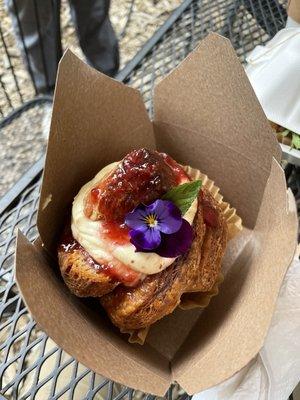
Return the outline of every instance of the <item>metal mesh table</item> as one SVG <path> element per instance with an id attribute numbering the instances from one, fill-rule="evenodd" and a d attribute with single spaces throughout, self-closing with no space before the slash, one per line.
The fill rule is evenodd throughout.
<path id="1" fill-rule="evenodd" d="M 36 237 L 36 215 L 43 162 L 39 161 L 1 203 L 3 211 L 0 221 L 0 246 L 1 250 L 0 289 L 0 391 L 6 398 L 21 399 L 94 399 L 102 398 L 115 399 L 138 397 L 143 398 L 155 398 L 153 396 L 135 392 L 96 375 L 63 351 L 42 332 L 31 317 L 23 303 L 14 280 L 13 265 L 16 230 L 21 229 L 31 240 Z M 268 0 L 186 0 L 148 42 L 119 75 L 119 79 L 141 90 L 148 110 L 152 113 L 151 97 L 154 83 L 175 67 L 196 45 L 200 39 L 206 36 L 209 31 L 215 31 L 229 37 L 240 59 L 244 62 L 246 56 L 255 46 L 266 42 L 285 24 L 286 14 L 284 7 L 286 1 Z M 174 385 L 167 393 L 168 399 L 188 396 Z M 18 119 L 21 113 L 16 113 L 13 118 Z"/>

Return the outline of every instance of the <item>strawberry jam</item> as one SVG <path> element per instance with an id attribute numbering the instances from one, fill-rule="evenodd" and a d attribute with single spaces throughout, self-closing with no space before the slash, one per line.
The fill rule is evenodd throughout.
<path id="1" fill-rule="evenodd" d="M 209 226 L 213 228 L 217 228 L 218 226 L 218 215 L 215 209 L 209 206 L 203 206 L 203 213 L 204 223 Z"/>
<path id="2" fill-rule="evenodd" d="M 72 253 L 73 251 L 77 250 L 81 247 L 79 243 L 75 240 L 71 232 L 71 230 L 65 230 L 62 235 L 61 240 L 59 243 L 58 250 L 60 252 L 68 253 Z"/>
<path id="3" fill-rule="evenodd" d="M 204 223 L 208 226 L 212 228 L 217 228 L 219 225 L 219 219 L 217 210 L 211 206 L 211 204 L 206 196 L 202 190 L 201 193 L 201 200 L 203 211 L 203 215 Z"/>
<path id="4" fill-rule="evenodd" d="M 128 244 L 130 239 L 129 236 L 129 231 L 128 227 L 124 224 L 119 224 L 115 222 L 104 222 L 102 225 L 101 236 L 104 236 L 105 239 L 109 240 L 113 243 L 120 245 L 124 244 Z"/>
<path id="5" fill-rule="evenodd" d="M 169 157 L 148 149 L 140 149 L 133 151 L 127 155 L 112 173 L 95 187 L 91 191 L 87 197 L 85 207 L 85 215 L 89 218 L 95 220 L 103 220 L 110 222 L 123 223 L 125 215 L 136 207 L 139 203 L 148 204 L 159 198 L 172 187 L 177 185 L 181 179 L 184 172 L 179 165 Z"/>
<path id="6" fill-rule="evenodd" d="M 73 253 L 75 251 L 80 251 L 84 258 L 86 263 L 98 273 L 103 273 L 111 278 L 114 282 L 120 282 L 127 286 L 134 286 L 140 281 L 141 275 L 140 273 L 135 271 L 118 261 L 111 263 L 99 263 L 92 258 L 87 252 L 78 242 L 73 236 L 70 229 L 66 229 L 63 234 L 60 241 L 58 249 L 59 252 L 69 253 Z M 73 266 L 69 266 L 64 273 L 69 273 L 72 267 Z M 121 236 L 126 234 L 122 233 Z"/>
<path id="7" fill-rule="evenodd" d="M 190 181 L 190 179 L 186 172 L 184 170 L 175 160 L 165 153 L 160 153 L 161 155 L 164 159 L 167 164 L 168 164 L 175 174 L 176 178 L 176 184 L 178 185 L 184 182 L 185 181 Z"/>

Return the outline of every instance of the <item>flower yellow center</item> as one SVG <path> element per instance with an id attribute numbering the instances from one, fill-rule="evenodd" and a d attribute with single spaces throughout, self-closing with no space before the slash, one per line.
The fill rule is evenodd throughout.
<path id="1" fill-rule="evenodd" d="M 145 221 L 148 226 L 152 228 L 156 226 L 157 226 L 158 223 L 157 218 L 155 214 L 150 214 L 145 217 Z"/>

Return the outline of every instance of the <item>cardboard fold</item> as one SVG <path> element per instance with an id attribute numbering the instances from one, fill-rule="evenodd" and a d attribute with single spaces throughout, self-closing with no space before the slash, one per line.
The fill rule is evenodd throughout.
<path id="1" fill-rule="evenodd" d="M 53 250 L 59 233 L 68 213 L 67 208 L 72 201 L 77 192 L 79 187 L 92 178 L 103 166 L 120 159 L 135 147 L 155 147 L 152 130 L 152 126 L 140 94 L 137 90 L 129 87 L 95 70 L 77 58 L 71 51 L 67 50 L 59 64 L 49 139 L 37 222 L 39 233 L 45 246 L 49 250 Z"/>
<path id="2" fill-rule="evenodd" d="M 16 279 L 26 303 L 37 322 L 57 344 L 89 368 L 113 380 L 139 390 L 158 395 L 163 395 L 171 382 L 176 381 L 190 394 L 216 384 L 229 377 L 250 361 L 261 347 L 267 331 L 283 276 L 292 258 L 296 242 L 297 216 L 293 198 L 286 188 L 283 172 L 279 165 L 280 149 L 244 72 L 227 40 L 213 33 L 177 68 L 157 85 L 154 96 L 155 114 L 153 124 L 149 119 L 139 93 L 97 72 L 79 60 L 69 51 L 65 53 L 59 67 L 38 218 L 39 241 L 32 245 L 19 233 L 16 254 Z M 218 295 L 205 310 L 176 311 L 153 325 L 144 346 L 128 344 L 126 336 L 113 327 L 97 301 L 79 299 L 69 293 L 60 276 L 55 257 L 55 246 L 64 223 L 69 214 L 72 200 L 82 185 L 96 174 L 104 165 L 120 159 L 132 149 L 142 147 L 156 148 L 168 153 L 179 162 L 198 168 L 215 181 L 226 201 L 236 208 L 246 227 L 241 234 L 229 243 L 223 263 L 225 278 Z M 52 257 L 46 256 L 44 245 Z"/>
<path id="3" fill-rule="evenodd" d="M 166 359 L 152 349 L 148 349 L 147 356 L 143 355 L 139 346 L 134 347 L 112 330 L 110 324 L 105 315 L 94 311 L 80 300 L 66 291 L 65 287 L 58 274 L 53 274 L 51 263 L 41 251 L 39 244 L 35 245 L 31 244 L 19 230 L 17 237 L 16 264 L 16 279 L 22 295 L 33 316 L 40 326 L 57 344 L 83 364 L 99 374 L 132 387 L 137 387 L 146 392 L 151 392 L 153 383 L 155 383 L 155 393 L 163 395 L 169 387 L 170 381 L 169 363 Z"/>
<path id="4" fill-rule="evenodd" d="M 220 174 L 220 170 L 214 170 L 217 166 L 226 171 L 227 163 L 238 162 L 236 158 L 248 160 L 249 165 L 253 159 L 257 164 L 258 169 L 265 172 L 262 183 L 257 184 L 255 198 L 257 204 L 252 214 L 244 211 L 249 203 L 249 196 L 231 196 L 230 201 L 235 208 L 239 204 L 239 212 L 246 226 L 254 227 L 263 193 L 270 171 L 273 156 L 280 161 L 281 154 L 278 144 L 259 104 L 249 81 L 229 41 L 216 34 L 210 34 L 187 58 L 155 87 L 154 96 L 154 121 L 159 133 L 157 137 L 160 143 L 164 134 L 167 140 L 177 144 L 178 156 L 182 145 L 187 158 L 191 155 L 188 163 L 201 169 L 217 182 L 227 198 L 231 187 L 240 187 L 240 182 L 244 180 L 243 190 L 249 191 L 253 190 L 253 179 L 249 179 L 247 168 L 237 168 L 234 176 L 230 175 L 230 182 L 223 182 L 224 174 Z M 208 163 L 201 160 L 199 154 L 204 154 L 213 161 Z M 231 156 L 223 153 L 222 148 L 226 147 Z M 199 147 L 206 145 L 205 151 L 199 152 Z M 194 138 L 201 136 L 199 142 Z M 190 137 L 188 142 L 185 137 Z"/>

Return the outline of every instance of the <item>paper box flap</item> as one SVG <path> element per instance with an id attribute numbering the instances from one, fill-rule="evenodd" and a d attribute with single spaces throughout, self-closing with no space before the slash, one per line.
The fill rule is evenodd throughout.
<path id="1" fill-rule="evenodd" d="M 152 349 L 147 352 L 140 346 L 130 344 L 113 330 L 111 325 L 99 308 L 96 312 L 90 307 L 67 291 L 59 275 L 54 273 L 39 244 L 35 246 L 30 243 L 22 233 L 18 231 L 16 253 L 16 279 L 23 298 L 32 315 L 39 325 L 56 343 L 80 362 L 99 374 L 123 384 L 148 392 L 152 391 L 154 386 L 157 394 L 162 395 L 167 391 L 171 379 L 168 361 Z"/>
<path id="2" fill-rule="evenodd" d="M 159 85 L 155 94 L 155 120 L 152 126 L 140 96 L 137 92 L 95 71 L 67 52 L 60 63 L 38 220 L 38 226 L 42 241 L 49 250 L 59 239 L 60 231 L 68 215 L 73 198 L 82 185 L 105 165 L 122 157 L 133 148 L 157 146 L 179 161 L 201 169 L 221 187 L 221 193 L 238 211 L 247 227 L 248 237 L 241 249 L 228 244 L 227 253 L 233 248 L 227 276 L 219 294 L 202 314 L 191 317 L 185 316 L 188 323 L 182 322 L 185 329 L 177 329 L 176 335 L 169 334 L 170 327 L 160 331 L 158 323 L 144 346 L 128 344 L 126 336 L 119 333 L 99 305 L 73 296 L 61 280 L 57 263 L 47 258 L 40 242 L 33 246 L 21 235 L 17 238 L 16 277 L 22 293 L 31 312 L 43 329 L 64 349 L 90 368 L 112 379 L 143 391 L 163 395 L 173 379 L 181 384 L 190 394 L 224 380 L 246 364 L 256 353 L 262 345 L 270 320 L 283 275 L 290 262 L 295 245 L 297 219 L 294 201 L 288 209 L 284 175 L 273 155 L 279 158 L 278 146 L 240 64 L 228 42 L 216 35 L 210 35 L 191 56 Z M 172 316 L 175 328 L 183 319 L 174 312 Z M 51 312 L 45 305 L 51 302 Z M 164 341 L 169 341 L 170 346 L 163 346 Z"/>
<path id="3" fill-rule="evenodd" d="M 173 156 L 186 156 L 186 158 L 179 160 L 200 168 L 217 182 L 226 198 L 238 209 L 244 221 L 247 226 L 254 227 L 264 189 L 269 175 L 273 155 L 278 161 L 280 157 L 280 149 L 245 73 L 229 41 L 216 34 L 210 34 L 185 60 L 156 86 L 154 96 L 154 120 L 159 132 L 156 136 L 160 148 L 165 149 L 164 139 L 167 135 L 163 126 L 169 125 L 176 126 L 179 135 L 173 138 Z M 253 197 L 253 212 L 249 213 L 246 209 L 251 190 Z M 253 177 L 257 174 L 252 171 L 250 176 L 249 171 L 254 167 L 258 170 L 260 175 L 259 183 L 254 183 Z M 245 197 L 238 189 L 241 181 L 245 181 Z M 165 141 L 171 142 L 173 137 L 167 137 Z M 232 193 L 232 187 L 236 187 L 236 193 Z M 236 183 L 232 182 L 232 178 L 236 178 Z M 210 158 L 209 164 L 205 158 Z"/>
<path id="4" fill-rule="evenodd" d="M 67 51 L 60 62 L 56 86 L 50 132 L 38 216 L 38 229 L 43 242 L 48 249 L 52 248 L 67 214 L 67 210 L 80 187 L 95 175 L 101 168 L 109 163 L 120 159 L 133 148 L 146 147 L 154 148 L 154 142 L 151 123 L 139 92 L 95 70 L 77 58 L 71 51 Z"/>
<path id="5" fill-rule="evenodd" d="M 231 267 L 222 286 L 220 293 L 211 303 L 194 327 L 188 339 L 177 354 L 172 364 L 173 372 L 173 377 L 188 393 L 193 394 L 224 381 L 247 364 L 258 353 L 262 346 L 269 326 L 283 277 L 292 260 L 296 245 L 297 229 L 297 217 L 295 201 L 291 191 L 278 190 L 274 197 L 274 188 L 284 187 L 285 183 L 284 173 L 278 163 L 274 159 L 269 181 L 265 191 L 262 206 L 252 238 L 242 253 Z"/>
<path id="6" fill-rule="evenodd" d="M 234 151 L 256 162 L 270 171 L 273 156 L 280 161 L 280 151 L 275 138 L 240 62 L 229 40 L 216 34 L 209 34 L 189 56 L 176 68 L 172 72 L 156 85 L 154 96 L 154 120 L 181 126 L 188 130 L 204 132 L 210 138 L 229 147 Z M 235 124 L 239 126 L 239 133 L 234 130 Z"/>
<path id="7" fill-rule="evenodd" d="M 298 0 L 291 0 L 289 1 L 288 10 L 288 16 L 292 18 L 292 19 L 298 23 L 300 23 L 300 4 Z"/>

